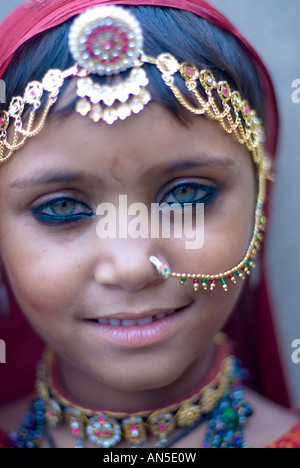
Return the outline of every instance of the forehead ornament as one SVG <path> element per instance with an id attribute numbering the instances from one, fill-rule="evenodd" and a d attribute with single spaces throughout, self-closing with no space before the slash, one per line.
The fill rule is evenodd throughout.
<path id="1" fill-rule="evenodd" d="M 78 80 L 77 94 L 80 99 L 77 103 L 76 108 L 77 112 L 84 116 L 88 115 L 95 122 L 102 120 L 109 124 L 113 124 L 118 119 L 123 120 L 133 114 L 139 113 L 151 100 L 150 93 L 145 89 L 149 83 L 146 73 L 138 59 L 140 56 L 143 45 L 143 35 L 139 24 L 133 15 L 123 9 L 112 6 L 94 8 L 79 16 L 73 23 L 69 37 L 69 48 L 77 64 L 85 70 L 87 75 L 92 74 L 104 77 L 115 76 L 130 69 L 129 76 L 111 85 L 106 84 L 102 85 L 94 82 L 91 77 L 83 77 Z"/>
<path id="2" fill-rule="evenodd" d="M 98 6 L 90 9 L 75 19 L 69 32 L 69 48 L 76 64 L 65 71 L 57 70 L 49 70 L 41 82 L 33 81 L 28 84 L 23 96 L 17 96 L 12 99 L 7 110 L 0 113 L 0 164 L 7 160 L 31 138 L 36 135 L 43 129 L 47 117 L 51 109 L 55 104 L 66 80 L 74 77 L 77 81 L 77 99 L 76 110 L 81 116 L 87 116 L 95 122 L 103 121 L 110 125 L 119 120 L 123 120 L 142 111 L 151 100 L 151 95 L 148 88 L 149 80 L 145 68 L 153 66 L 160 72 L 162 80 L 182 106 L 195 115 L 207 114 L 211 119 L 218 121 L 226 132 L 233 134 L 241 144 L 245 144 L 252 153 L 254 162 L 259 165 L 264 164 L 266 159 L 262 148 L 265 137 L 264 129 L 261 121 L 245 99 L 225 81 L 217 81 L 214 75 L 208 70 L 199 70 L 194 64 L 178 62 L 176 58 L 167 52 L 155 57 L 147 56 L 143 50 L 143 35 L 142 30 L 135 16 L 127 10 L 118 6 Z M 185 91 L 181 90 L 176 84 L 179 79 L 183 80 Z M 11 131 L 8 138 L 8 127 Z"/>
<path id="3" fill-rule="evenodd" d="M 77 87 L 77 95 L 76 112 L 84 117 L 88 117 L 95 122 L 104 122 L 109 125 L 141 112 L 152 99 L 148 89 L 149 81 L 146 69 L 153 66 L 160 72 L 162 81 L 185 109 L 195 115 L 206 115 L 210 118 L 219 122 L 226 133 L 233 134 L 240 144 L 244 144 L 251 153 L 257 167 L 258 191 L 253 235 L 245 255 L 236 266 L 220 274 L 179 273 L 171 271 L 168 265 L 153 255 L 149 259 L 162 279 L 178 278 L 182 287 L 188 279 L 193 281 L 194 290 L 204 289 L 213 291 L 219 282 L 226 292 L 231 284 L 235 284 L 237 279 L 245 277 L 255 265 L 254 260 L 261 247 L 266 220 L 263 210 L 266 194 L 266 184 L 271 172 L 269 161 L 264 149 L 265 134 L 263 124 L 255 112 L 237 90 L 232 90 L 228 82 L 217 80 L 211 71 L 198 69 L 195 64 L 185 62 L 181 63 L 167 51 L 156 57 L 147 56 L 143 50 L 143 34 L 140 26 L 134 15 L 123 8 L 116 6 L 100 6 L 88 10 L 74 20 L 69 35 L 69 48 L 75 62 L 73 66 L 64 71 L 54 69 L 47 72 L 41 82 L 36 80 L 28 83 L 23 96 L 17 96 L 12 99 L 7 110 L 0 112 L 0 165 L 9 159 L 31 138 L 39 134 L 45 125 L 48 114 L 57 101 L 64 84 L 70 79 L 76 79 Z M 180 79 L 184 87 L 178 86 Z"/>

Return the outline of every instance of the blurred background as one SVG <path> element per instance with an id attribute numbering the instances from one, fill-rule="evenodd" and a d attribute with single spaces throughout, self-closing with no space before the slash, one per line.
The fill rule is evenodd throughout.
<path id="1" fill-rule="evenodd" d="M 244 35 L 259 53 L 268 67 L 274 83 L 279 106 L 280 118 L 280 136 L 276 172 L 276 179 L 267 247 L 267 259 L 268 271 L 276 313 L 275 321 L 280 344 L 284 370 L 288 379 L 294 405 L 300 408 L 300 364 L 294 364 L 291 358 L 293 341 L 300 338 L 300 248 L 299 244 L 300 236 L 300 159 L 299 155 L 300 137 L 300 91 L 298 95 L 299 104 L 292 101 L 294 91 L 293 84 L 297 79 L 300 88 L 300 2 L 296 0 L 262 0 L 211 0 L 212 4 L 229 18 L 242 31 Z"/>
<path id="2" fill-rule="evenodd" d="M 212 4 L 225 14 L 243 33 L 260 54 L 270 70 L 276 89 L 281 117 L 281 131 L 278 160 L 276 170 L 277 174 L 267 249 L 267 260 L 269 277 L 276 309 L 275 321 L 280 344 L 284 368 L 289 384 L 294 406 L 300 407 L 300 365 L 292 362 L 292 342 L 296 339 L 300 340 L 300 251 L 299 246 L 300 230 L 300 103 L 293 102 L 293 84 L 297 79 L 300 88 L 300 4 L 299 0 L 235 0 L 211 0 Z M 11 0 L 7 2 L 1 0 L 0 21 L 12 10 L 23 2 L 20 0 Z M 297 97 L 300 98 L 300 90 Z"/>

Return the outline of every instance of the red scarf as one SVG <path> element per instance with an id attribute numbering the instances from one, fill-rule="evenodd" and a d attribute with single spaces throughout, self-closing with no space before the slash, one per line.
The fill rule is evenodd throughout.
<path id="1" fill-rule="evenodd" d="M 267 150 L 273 156 L 275 155 L 278 135 L 278 114 L 274 90 L 270 76 L 263 62 L 256 52 L 236 28 L 219 12 L 204 0 L 117 0 L 113 1 L 105 0 L 54 0 L 47 4 L 37 5 L 33 8 L 28 8 L 28 2 L 20 6 L 2 23 L 0 31 L 0 79 L 5 71 L 13 55 L 20 46 L 35 35 L 60 24 L 94 6 L 110 4 L 147 5 L 169 7 L 187 10 L 205 19 L 229 32 L 239 40 L 254 64 L 261 82 L 265 100 L 266 110 L 266 116 Z M 238 348 L 244 347 L 245 351 L 242 355 L 247 364 L 252 360 L 246 357 L 256 349 L 258 354 L 254 371 L 259 374 L 264 394 L 268 397 L 282 404 L 289 405 L 289 399 L 284 381 L 273 322 L 267 286 L 264 279 L 255 297 L 255 305 L 253 309 L 254 316 L 252 321 L 259 332 L 259 342 L 241 342 L 240 323 L 236 328 L 236 337 L 239 342 Z M 7 341 L 8 365 L 0 367 L 0 382 L 11 382 L 12 386 L 6 385 L 0 391 L 0 403 L 14 399 L 30 389 L 34 378 L 35 362 L 43 346 L 37 337 L 33 338 L 32 334 L 20 313 L 16 304 L 14 303 L 11 317 L 5 325 L 1 324 L 1 338 Z M 25 357 L 23 349 L 28 350 Z M 18 346 L 12 346 L 18 342 Z"/>
<path id="2" fill-rule="evenodd" d="M 0 42 L 0 79 L 7 67 L 12 56 L 17 49 L 28 40 L 34 36 L 46 30 L 59 25 L 76 15 L 80 14 L 90 7 L 107 4 L 150 5 L 154 6 L 171 7 L 189 11 L 205 19 L 227 31 L 238 38 L 255 64 L 262 86 L 266 103 L 266 115 L 267 149 L 272 156 L 276 152 L 278 129 L 278 115 L 276 101 L 270 76 L 262 60 L 253 48 L 237 29 L 230 23 L 228 19 L 204 0 L 117 0 L 113 1 L 109 0 L 54 0 L 48 4 L 31 8 L 26 7 L 26 3 L 22 5 L 11 14 L 1 25 Z"/>

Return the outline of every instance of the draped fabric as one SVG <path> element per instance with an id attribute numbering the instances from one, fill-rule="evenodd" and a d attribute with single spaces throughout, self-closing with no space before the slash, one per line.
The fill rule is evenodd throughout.
<path id="1" fill-rule="evenodd" d="M 275 449 L 299 449 L 300 447 L 300 420 L 293 428 L 281 437 L 276 441 L 271 444 L 266 448 Z"/>
<path id="2" fill-rule="evenodd" d="M 256 52 L 238 30 L 219 12 L 204 0 L 117 0 L 113 1 L 101 0 L 54 0 L 47 4 L 37 4 L 32 9 L 27 2 L 15 10 L 0 26 L 0 78 L 1 78 L 16 50 L 29 39 L 42 32 L 58 25 L 94 6 L 108 4 L 147 5 L 177 8 L 187 10 L 204 18 L 234 35 L 240 42 L 255 65 L 263 90 L 266 109 L 265 124 L 267 136 L 266 148 L 270 155 L 274 156 L 276 151 L 278 135 L 278 117 L 277 106 L 271 78 L 263 62 Z M 244 323 L 244 315 L 237 313 L 236 319 L 230 323 L 229 333 L 237 343 L 237 348 L 247 364 L 251 365 L 259 383 L 261 391 L 269 398 L 288 407 L 289 400 L 282 369 L 272 311 L 274 305 L 270 303 L 269 290 L 264 271 L 264 262 L 262 257 L 263 280 L 256 291 L 251 293 L 251 303 L 253 307 L 251 314 L 251 326 L 254 330 L 249 330 L 249 325 Z M 6 383 L 0 387 L 0 404 L 19 397 L 31 390 L 33 385 L 35 364 L 41 352 L 42 343 L 26 323 L 17 305 L 11 296 L 12 307 L 11 316 L 6 322 L 0 322 L 1 338 L 7 342 L 7 364 L 0 367 L 0 381 Z"/>
<path id="3" fill-rule="evenodd" d="M 26 3 L 22 5 L 11 14 L 1 25 L 0 38 L 0 79 L 3 74 L 16 50 L 29 39 L 42 32 L 58 25 L 83 12 L 88 8 L 100 5 L 118 4 L 135 5 L 150 5 L 155 6 L 170 7 L 187 10 L 206 19 L 216 25 L 229 32 L 240 40 L 248 54 L 252 59 L 257 69 L 262 85 L 266 102 L 266 113 L 267 149 L 270 154 L 274 154 L 276 150 L 278 130 L 278 115 L 276 101 L 270 76 L 264 64 L 259 56 L 256 52 L 242 35 L 232 24 L 228 19 L 204 0 L 146 0 L 142 1 L 136 0 L 53 0 L 52 2 L 43 6 L 37 6 L 31 9 L 26 7 Z"/>

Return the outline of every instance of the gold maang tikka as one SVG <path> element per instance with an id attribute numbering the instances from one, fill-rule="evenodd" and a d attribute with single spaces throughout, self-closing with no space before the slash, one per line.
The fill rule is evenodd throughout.
<path id="1" fill-rule="evenodd" d="M 217 120 L 226 132 L 234 135 L 238 142 L 245 145 L 251 153 L 258 170 L 258 192 L 253 235 L 246 253 L 237 266 L 222 273 L 214 275 L 204 274 L 179 273 L 161 270 L 160 260 L 156 258 L 154 264 L 158 272 L 165 278 L 178 278 L 183 286 L 188 279 L 193 279 L 194 289 L 198 290 L 200 283 L 205 290 L 213 290 L 219 281 L 224 290 L 228 291 L 228 282 L 235 283 L 238 278 L 244 278 L 254 266 L 254 260 L 261 246 L 266 220 L 263 211 L 266 194 L 266 186 L 270 173 L 269 159 L 264 152 L 265 133 L 262 122 L 246 100 L 225 81 L 217 81 L 209 70 L 200 70 L 193 64 L 185 62 L 180 64 L 175 57 L 168 53 L 162 53 L 157 58 L 148 56 L 143 51 L 143 33 L 138 21 L 132 13 L 118 6 L 101 6 L 90 9 L 76 18 L 71 28 L 69 36 L 69 47 L 75 62 L 72 67 L 64 71 L 56 69 L 48 71 L 41 82 L 35 81 L 28 83 L 23 96 L 17 96 L 12 99 L 7 111 L 0 112 L 0 164 L 10 159 L 16 151 L 23 147 L 27 140 L 39 134 L 44 127 L 48 114 L 57 101 L 65 81 L 74 77 L 77 81 L 77 97 L 76 112 L 91 119 L 96 123 L 102 121 L 109 125 L 119 120 L 124 120 L 134 114 L 139 114 L 152 99 L 148 88 L 149 81 L 144 65 L 151 65 L 159 69 L 163 81 L 183 107 L 195 115 L 206 115 L 213 120 Z M 192 98 L 190 102 L 175 83 L 176 76 L 182 78 Z M 110 78 L 111 83 L 101 85 L 93 81 L 92 74 Z M 42 110 L 42 97 L 47 96 L 46 104 Z"/>

